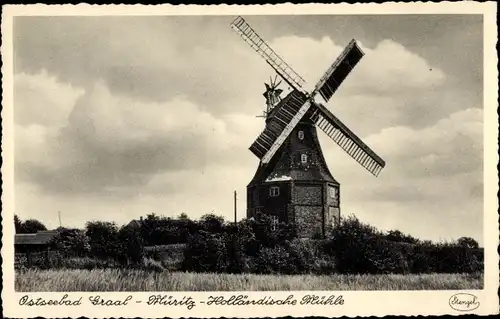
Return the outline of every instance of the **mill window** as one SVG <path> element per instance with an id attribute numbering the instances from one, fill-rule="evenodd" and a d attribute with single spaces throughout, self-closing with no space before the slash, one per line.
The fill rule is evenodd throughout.
<path id="1" fill-rule="evenodd" d="M 332 186 L 329 186 L 329 195 L 330 197 L 335 199 L 336 197 L 337 199 L 337 188 Z"/>
<path id="2" fill-rule="evenodd" d="M 271 197 L 275 197 L 279 196 L 279 187 L 277 186 L 272 186 L 271 188 L 270 186 L 269 193 Z"/>
<path id="3" fill-rule="evenodd" d="M 302 164 L 306 164 L 308 159 L 306 154 L 301 154 L 301 162 Z"/>
<path id="4" fill-rule="evenodd" d="M 272 231 L 276 231 L 278 228 L 279 222 L 279 218 L 276 216 L 271 216 L 271 227 Z"/>
<path id="5" fill-rule="evenodd" d="M 301 129 L 299 132 L 298 130 L 298 136 L 299 140 L 303 140 L 304 138 L 304 133 Z"/>

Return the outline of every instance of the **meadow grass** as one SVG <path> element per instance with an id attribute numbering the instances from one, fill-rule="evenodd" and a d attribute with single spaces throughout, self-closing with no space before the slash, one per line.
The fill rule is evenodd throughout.
<path id="1" fill-rule="evenodd" d="M 483 275 L 455 274 L 420 274 L 398 275 L 394 274 L 382 275 L 295 275 L 291 276 L 281 275 L 229 274 L 171 272 L 155 272 L 140 270 L 117 269 L 73 270 L 68 269 L 52 270 L 43 270 L 29 269 L 16 272 L 15 283 L 15 289 L 20 292 L 63 291 L 253 291 L 320 290 L 435 290 L 458 289 L 483 289 Z"/>

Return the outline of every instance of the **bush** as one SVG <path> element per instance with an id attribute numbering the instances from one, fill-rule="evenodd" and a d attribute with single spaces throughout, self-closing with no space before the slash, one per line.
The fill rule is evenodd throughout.
<path id="1" fill-rule="evenodd" d="M 57 251 L 32 253 L 30 257 L 31 265 L 40 268 L 69 268 L 88 269 L 118 267 L 145 268 L 153 271 L 178 270 L 202 272 L 303 274 L 308 273 L 322 274 L 343 273 L 378 274 L 399 273 L 480 273 L 484 267 L 484 252 L 473 238 L 463 237 L 454 242 L 437 244 L 429 241 L 420 240 L 396 230 L 382 232 L 354 217 L 344 218 L 327 239 L 297 239 L 295 225 L 280 223 L 274 230 L 269 216 L 259 215 L 254 219 L 245 219 L 237 223 L 226 223 L 223 218 L 210 214 L 204 216 L 198 223 L 186 217 L 175 219 L 161 217 L 151 214 L 139 222 L 119 228 L 114 223 L 100 222 L 87 222 L 86 231 L 75 229 L 61 229 L 51 242 L 51 249 Z M 16 270 L 27 266 L 26 255 L 16 255 Z M 147 243 L 163 243 L 158 245 L 143 247 Z M 20 228 L 20 219 L 15 222 Z"/>
<path id="2" fill-rule="evenodd" d="M 404 243 L 415 244 L 419 243 L 419 240 L 409 235 L 403 234 L 401 231 L 397 230 L 391 230 L 385 235 L 385 239 L 390 240 L 388 241 L 400 242 Z"/>
<path id="3" fill-rule="evenodd" d="M 162 272 L 166 271 L 166 270 L 161 263 L 161 262 L 148 258 L 143 258 L 141 267 L 142 269 L 147 271 Z"/>
<path id="4" fill-rule="evenodd" d="M 328 275 L 337 273 L 337 270 L 335 266 L 335 259 L 327 255 L 322 255 L 315 259 L 312 272 L 319 275 L 323 275 L 328 274 Z"/>
<path id="5" fill-rule="evenodd" d="M 14 266 L 16 270 L 24 269 L 28 267 L 28 262 L 27 255 L 24 253 L 15 253 Z"/>
<path id="6" fill-rule="evenodd" d="M 391 273 L 410 273 L 410 265 L 408 262 L 411 250 L 411 246 L 407 246 L 405 242 L 394 242 L 381 239 L 376 239 L 372 241 L 372 246 L 374 250 L 371 256 L 371 261 L 373 264 L 374 273 L 382 273 L 386 274 Z"/>
<path id="7" fill-rule="evenodd" d="M 474 249 L 463 246 L 458 243 L 449 243 L 447 244 L 439 244 L 435 249 L 435 253 L 437 263 L 436 268 L 436 272 L 457 273 L 470 273 L 483 270 L 483 261 L 478 259 Z"/>
<path id="8" fill-rule="evenodd" d="M 468 237 L 462 237 L 457 240 L 457 245 L 461 247 L 472 249 L 478 249 L 479 247 L 479 245 L 477 241 L 472 238 Z"/>
<path id="9" fill-rule="evenodd" d="M 63 258 L 58 261 L 58 265 L 53 268 L 79 269 L 90 270 L 97 269 L 101 269 L 116 268 L 120 265 L 112 260 L 105 260 L 96 258 L 88 257 L 73 257 L 69 258 Z"/>
<path id="10" fill-rule="evenodd" d="M 203 231 L 200 231 L 199 233 L 189 238 L 184 253 L 184 259 L 182 263 L 182 269 L 186 271 L 207 272 L 225 272 L 228 268 L 230 261 L 228 257 L 227 236 L 226 234 L 215 234 Z"/>
<path id="11" fill-rule="evenodd" d="M 315 268 L 316 260 L 320 257 L 317 253 L 317 248 L 314 244 L 314 241 L 309 241 L 298 239 L 290 241 L 286 241 L 278 245 L 270 247 L 262 247 L 255 261 L 253 272 L 267 274 L 273 273 L 290 274 L 298 274 L 311 273 Z"/>
<path id="12" fill-rule="evenodd" d="M 57 250 L 61 253 L 66 256 L 78 256 L 83 257 L 88 255 L 90 251 L 90 243 L 89 239 L 83 230 L 77 229 L 72 229 L 62 228 L 55 237 L 51 240 L 50 244 L 51 248 Z"/>
<path id="13" fill-rule="evenodd" d="M 161 265 L 165 268 L 169 270 L 177 270 L 181 268 L 184 255 L 184 251 L 186 246 L 185 244 L 174 244 L 170 245 L 155 246 L 145 247 L 145 255 L 147 257 L 161 262 Z"/>
<path id="14" fill-rule="evenodd" d="M 154 214 L 148 214 L 145 219 L 141 219 L 141 221 L 139 229 L 145 246 L 153 246 L 177 244 L 182 243 L 186 243 L 189 237 L 197 232 L 199 228 L 198 222 L 190 220 L 185 214 L 176 219 L 165 217 L 160 217 Z"/>
<path id="15" fill-rule="evenodd" d="M 263 247 L 260 251 L 255 263 L 255 268 L 254 272 L 259 273 L 265 274 L 280 273 L 287 274 L 294 273 L 295 268 L 294 265 L 289 263 L 290 259 L 290 254 L 288 250 L 284 247 L 280 245 L 277 245 L 273 247 Z"/>
<path id="16" fill-rule="evenodd" d="M 320 259 L 322 254 L 321 247 L 321 241 L 315 240 L 294 239 L 286 242 L 286 248 L 289 252 L 289 263 L 294 265 L 294 269 L 291 273 L 301 274 L 302 273 L 309 273 L 315 270 L 316 261 Z"/>
<path id="17" fill-rule="evenodd" d="M 350 217 L 341 221 L 337 228 L 332 232 L 332 236 L 326 246 L 326 252 L 335 259 L 335 264 L 339 272 L 344 273 L 377 273 L 377 267 L 374 262 L 377 258 L 375 251 L 377 244 L 377 239 L 382 235 L 376 231 L 374 227 L 361 223 L 356 217 Z"/>
<path id="18" fill-rule="evenodd" d="M 22 232 L 22 222 L 20 218 L 15 213 L 14 217 L 15 233 L 17 234 Z"/>
<path id="19" fill-rule="evenodd" d="M 133 227 L 124 226 L 118 231 L 119 250 L 117 253 L 118 259 L 122 264 L 130 265 L 128 264 L 137 264 L 142 263 L 145 255 L 143 241 L 140 235 L 140 231 Z"/>
<path id="20" fill-rule="evenodd" d="M 236 224 L 225 225 L 222 230 L 217 227 L 218 232 L 199 231 L 196 235 L 191 236 L 184 251 L 184 259 L 181 268 L 186 271 L 244 273 L 273 273 L 296 274 L 312 272 L 316 266 L 316 261 L 321 254 L 316 241 L 312 240 L 309 241 L 294 239 L 294 230 L 290 225 L 280 224 L 277 230 L 272 230 L 269 218 L 264 216 L 260 218 L 243 220 Z M 321 271 L 331 270 L 333 262 L 324 257 Z"/>
<path id="21" fill-rule="evenodd" d="M 218 216 L 214 214 L 206 214 L 201 217 L 199 225 L 201 230 L 206 232 L 217 233 L 222 233 L 224 230 L 224 218 L 220 216 Z"/>
<path id="22" fill-rule="evenodd" d="M 17 225 L 19 233 L 36 233 L 39 231 L 46 231 L 47 229 L 45 225 L 41 222 L 35 219 L 29 219 Z M 19 223 L 21 221 L 19 220 L 15 221 L 15 223 Z"/>
<path id="23" fill-rule="evenodd" d="M 368 273 L 372 274 L 381 273 L 430 273 L 434 272 L 445 273 L 468 273 L 482 271 L 483 267 L 483 262 L 478 249 L 474 249 L 477 243 L 473 239 L 463 238 L 454 243 L 446 243 L 434 244 L 428 241 L 421 241 L 397 231 L 391 231 L 385 234 L 368 225 L 362 223 L 353 216 L 343 221 L 339 227 L 333 231 L 332 236 L 327 245 L 327 253 L 334 258 L 337 270 L 343 273 Z"/>
<path id="24" fill-rule="evenodd" d="M 120 258 L 120 244 L 118 232 L 118 228 L 115 223 L 105 222 L 95 221 L 97 222 L 88 222 L 86 225 L 86 234 L 89 239 L 91 250 L 92 255 L 98 258 L 106 259 L 111 258 Z"/>
<path id="25" fill-rule="evenodd" d="M 271 248 L 277 245 L 280 245 L 287 241 L 293 240 L 297 235 L 295 226 L 291 224 L 287 224 L 282 222 L 277 225 L 277 229 L 273 230 L 272 225 L 272 221 L 270 216 L 263 214 L 257 214 L 254 220 L 247 221 L 248 225 L 253 233 L 254 233 L 255 239 L 260 246 L 268 247 Z"/>
<path id="26" fill-rule="evenodd" d="M 32 252 L 26 255 L 27 259 L 31 259 L 31 267 L 42 269 L 61 268 L 61 264 L 69 258 L 57 251 L 41 251 L 39 252 Z"/>

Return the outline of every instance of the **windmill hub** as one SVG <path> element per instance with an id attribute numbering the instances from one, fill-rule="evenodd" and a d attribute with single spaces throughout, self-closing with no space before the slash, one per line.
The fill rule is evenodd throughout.
<path id="1" fill-rule="evenodd" d="M 270 77 L 270 82 L 269 84 L 265 83 L 264 82 L 266 90 L 263 94 L 266 100 L 266 108 L 263 115 L 259 117 L 268 117 L 268 115 L 271 111 L 281 100 L 281 96 L 280 96 L 283 91 L 283 90 L 278 88 L 282 81 L 276 82 L 277 78 L 277 75 L 274 80 Z"/>
<path id="2" fill-rule="evenodd" d="M 282 90 L 278 89 L 277 77 L 265 86 L 266 109 L 263 116 L 266 120 L 266 127 L 249 148 L 260 160 L 260 164 L 254 177 L 247 187 L 247 218 L 255 218 L 262 214 L 270 215 L 275 224 L 282 222 L 295 224 L 299 237 L 309 237 L 324 236 L 340 221 L 340 186 L 329 171 L 318 140 L 316 126 L 325 133 L 356 161 L 376 177 L 385 166 L 385 162 L 322 104 L 313 99 L 318 93 L 327 103 L 342 83 L 365 54 L 353 39 L 320 79 L 311 92 L 304 90 L 305 80 L 290 67 L 250 26 L 243 18 L 237 17 L 231 24 L 231 28 L 261 56 L 293 90 L 281 99 Z"/>

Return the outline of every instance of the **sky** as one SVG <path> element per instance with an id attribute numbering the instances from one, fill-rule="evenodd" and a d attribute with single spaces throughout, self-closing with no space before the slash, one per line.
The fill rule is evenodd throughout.
<path id="1" fill-rule="evenodd" d="M 59 227 L 58 210 L 64 227 L 82 227 L 89 220 L 114 221 L 121 225 L 152 212 L 171 217 L 184 213 L 194 219 L 212 212 L 231 220 L 233 215 L 233 190 L 238 192 L 238 219 L 246 216 L 246 188 L 257 168 L 258 159 L 247 149 L 264 127 L 263 119 L 255 117 L 265 109 L 264 84 L 274 72 L 229 26 L 233 16 L 191 16 L 107 17 L 15 17 L 14 24 L 15 213 L 23 219 L 37 218 L 50 228 Z M 312 86 L 352 38 L 359 42 L 366 54 L 326 106 L 386 162 L 386 167 L 377 179 L 346 154 L 323 133 L 319 133 L 322 149 L 332 174 L 340 183 L 341 215 L 352 215 L 383 230 L 397 229 L 423 239 L 450 240 L 468 235 L 483 243 L 483 99 L 482 17 L 475 15 L 339 15 L 249 16 L 245 18 L 279 55 Z"/>

